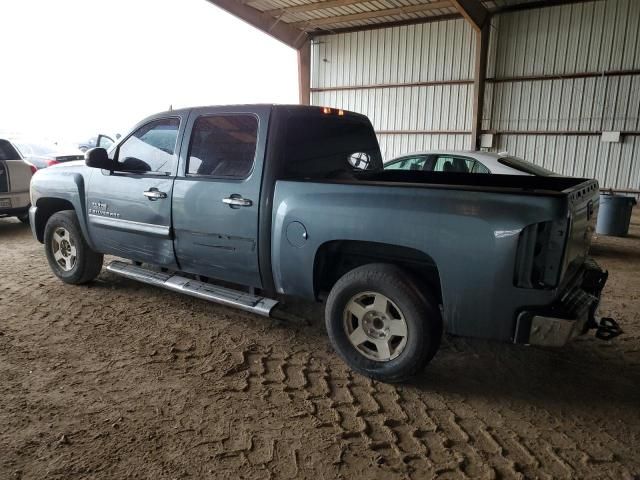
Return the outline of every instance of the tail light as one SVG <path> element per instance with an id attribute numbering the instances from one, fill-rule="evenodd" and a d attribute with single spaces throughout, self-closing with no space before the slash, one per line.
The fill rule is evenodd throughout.
<path id="1" fill-rule="evenodd" d="M 47 166 L 51 166 L 55 165 L 59 163 L 61 163 L 54 159 L 47 159 L 46 162 Z"/>
<path id="2" fill-rule="evenodd" d="M 32 175 L 36 173 L 38 169 L 31 163 L 25 160 L 23 161 L 29 166 L 32 173 Z"/>
<path id="3" fill-rule="evenodd" d="M 567 223 L 563 221 L 548 221 L 530 225 L 524 228 L 520 234 L 517 251 L 514 278 L 514 284 L 519 287 L 544 289 L 557 286 L 559 279 L 564 251 L 567 228 Z"/>

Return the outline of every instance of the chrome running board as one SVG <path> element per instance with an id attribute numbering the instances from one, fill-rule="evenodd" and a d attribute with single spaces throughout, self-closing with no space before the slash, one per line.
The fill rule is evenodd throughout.
<path id="1" fill-rule="evenodd" d="M 223 287 L 195 280 L 175 274 L 159 272 L 146 268 L 118 261 L 113 261 L 107 266 L 107 270 L 124 277 L 210 301 L 268 317 L 278 301 Z"/>

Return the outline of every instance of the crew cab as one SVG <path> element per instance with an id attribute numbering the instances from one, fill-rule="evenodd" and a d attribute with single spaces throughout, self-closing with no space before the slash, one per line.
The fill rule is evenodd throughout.
<path id="1" fill-rule="evenodd" d="M 108 151 L 98 148 L 87 151 L 85 163 L 71 162 L 39 171 L 32 180 L 30 216 L 34 235 L 43 244 L 52 270 L 64 283 L 87 283 L 100 274 L 104 253 L 121 257 L 106 268 L 126 277 L 264 315 L 273 315 L 286 295 L 324 302 L 328 334 L 336 351 L 354 370 L 383 381 L 398 381 L 419 372 L 436 353 L 443 333 L 529 344 L 559 346 L 596 324 L 596 309 L 607 275 L 587 256 L 598 208 L 598 184 L 593 179 L 384 170 L 376 136 L 369 120 L 363 115 L 327 107 L 247 105 L 195 108 L 163 112 L 145 119 Z"/>
<path id="2" fill-rule="evenodd" d="M 25 224 L 29 221 L 29 208 L 30 204 L 29 187 L 32 175 L 36 170 L 36 168 L 24 161 L 21 155 L 12 144 L 6 139 L 0 139 L 0 217 L 16 217 Z"/>

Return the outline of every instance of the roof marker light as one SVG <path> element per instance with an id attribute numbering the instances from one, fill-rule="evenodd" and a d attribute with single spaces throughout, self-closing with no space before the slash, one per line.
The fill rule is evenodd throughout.
<path id="1" fill-rule="evenodd" d="M 327 114 L 331 114 L 332 111 L 331 108 L 327 107 L 323 107 L 322 109 L 322 113 Z"/>

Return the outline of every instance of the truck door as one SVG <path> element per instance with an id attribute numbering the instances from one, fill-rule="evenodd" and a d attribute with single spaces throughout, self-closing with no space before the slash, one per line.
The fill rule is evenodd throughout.
<path id="1" fill-rule="evenodd" d="M 188 114 L 178 114 L 164 118 L 156 118 L 135 129 L 112 153 L 117 161 L 117 171 L 96 170 L 91 176 L 87 196 L 87 211 L 89 234 L 97 250 L 135 260 L 165 266 L 175 266 L 171 228 L 171 201 L 173 184 L 177 170 L 180 142 Z"/>
<path id="2" fill-rule="evenodd" d="M 261 287 L 262 283 L 258 264 L 258 234 L 262 165 L 264 155 L 269 109 L 260 112 L 236 110 L 230 112 L 220 109 L 197 109 L 192 111 L 187 128 L 189 143 L 181 157 L 180 173 L 175 181 L 173 196 L 173 218 L 175 251 L 181 270 L 248 286 Z"/>

